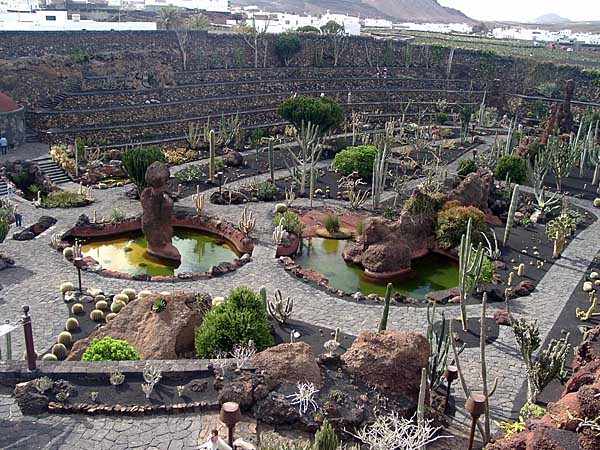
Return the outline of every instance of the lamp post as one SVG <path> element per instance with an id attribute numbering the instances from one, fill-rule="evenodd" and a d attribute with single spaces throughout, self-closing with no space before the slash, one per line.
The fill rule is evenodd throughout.
<path id="1" fill-rule="evenodd" d="M 22 319 L 24 334 L 28 367 L 30 371 L 36 370 L 36 358 L 33 338 L 31 318 L 29 315 L 29 306 L 25 305 L 22 309 L 23 309 L 23 315 Z"/>
<path id="2" fill-rule="evenodd" d="M 451 385 L 458 377 L 458 370 L 456 366 L 450 365 L 445 368 L 444 376 L 447 381 L 447 387 L 444 404 L 444 413 L 446 413 L 449 401 L 450 394 L 451 390 Z"/>
<path id="3" fill-rule="evenodd" d="M 220 420 L 227 426 L 228 430 L 228 442 L 229 446 L 233 447 L 233 435 L 235 426 L 241 419 L 241 412 L 238 403 L 234 402 L 227 402 L 222 405 L 220 413 Z"/>
<path id="4" fill-rule="evenodd" d="M 73 246 L 73 264 L 77 270 L 78 274 L 78 280 L 79 294 L 82 295 L 83 293 L 82 287 L 81 270 L 84 265 L 83 257 L 81 248 L 81 244 L 76 240 Z"/>
<path id="5" fill-rule="evenodd" d="M 472 420 L 469 439 L 468 450 L 472 450 L 474 442 L 474 436 L 477 423 L 480 416 L 484 414 L 486 409 L 485 405 L 486 403 L 485 396 L 479 393 L 471 393 L 466 403 L 466 408 L 467 412 L 472 416 Z"/>
<path id="6" fill-rule="evenodd" d="M 222 171 L 218 171 L 214 176 L 217 180 L 219 184 L 219 196 L 223 195 L 222 194 L 223 175 L 223 173 Z"/>

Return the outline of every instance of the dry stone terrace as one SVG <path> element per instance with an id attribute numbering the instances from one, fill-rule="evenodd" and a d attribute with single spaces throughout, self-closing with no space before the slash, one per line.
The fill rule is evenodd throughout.
<path id="1" fill-rule="evenodd" d="M 327 328 L 341 327 L 344 332 L 356 335 L 361 332 L 376 329 L 381 317 L 382 306 L 356 303 L 329 294 L 307 283 L 291 278 L 274 257 L 275 249 L 271 241 L 273 209 L 262 203 L 252 203 L 247 206 L 256 215 L 257 223 L 254 235 L 257 242 L 251 263 L 228 275 L 218 278 L 181 284 L 163 283 L 147 283 L 106 278 L 88 273 L 83 274 L 84 286 L 101 288 L 108 292 L 117 292 L 129 286 L 135 289 L 208 291 L 215 295 L 224 295 L 235 286 L 248 285 L 256 288 L 263 285 L 271 292 L 279 287 L 296 300 L 295 318 Z M 48 245 L 52 233 L 68 228 L 81 213 L 107 215 L 113 208 L 119 208 L 131 215 L 140 213 L 139 202 L 130 200 L 124 195 L 125 187 L 96 192 L 96 202 L 91 206 L 77 209 L 51 210 L 58 222 L 55 227 L 34 240 L 22 242 L 7 240 L 3 245 L 3 251 L 15 257 L 17 268 L 0 272 L 0 281 L 4 287 L 0 307 L 1 316 L 14 322 L 19 319 L 20 306 L 30 304 L 37 350 L 43 351 L 53 343 L 57 334 L 62 330 L 67 311 L 57 287 L 61 280 L 76 280 L 75 269 Z M 193 448 L 199 423 L 193 415 L 149 419 L 107 418 L 96 419 L 53 415 L 35 418 L 21 416 L 8 391 L 0 396 L 0 428 L 6 429 L 4 448 L 85 448 L 91 442 L 98 442 L 99 448 Z M 543 339 L 560 315 L 566 301 L 577 287 L 580 275 L 600 249 L 598 235 L 600 224 L 598 220 L 575 239 L 541 282 L 532 296 L 513 303 L 513 311 L 519 316 L 539 319 Z M 522 386 L 524 366 L 517 353 L 510 327 L 501 327 L 500 336 L 486 349 L 489 373 L 500 380 L 492 405 L 492 415 L 495 420 L 508 419 L 521 406 L 513 398 Z M 390 309 L 389 328 L 422 332 L 427 327 L 426 311 L 423 307 L 397 306 Z M 471 387 L 479 384 L 479 349 L 465 349 L 461 360 Z M 208 204 L 206 213 L 235 223 L 239 217 L 242 206 L 220 206 Z M 49 211 L 34 209 L 28 202 L 18 198 L 27 224 Z M 24 349 L 20 333 L 16 333 L 13 343 L 15 354 L 21 354 Z M 444 306 L 448 318 L 459 315 L 458 306 Z M 595 213 L 589 202 L 572 200 L 578 205 Z M 460 401 L 464 401 L 462 392 L 456 384 L 452 392 Z M 186 198 L 178 204 L 191 207 L 191 198 Z M 448 166 L 451 171 L 456 169 L 458 160 Z M 483 152 L 489 144 L 485 144 L 478 149 Z M 307 202 L 298 200 L 298 207 Z M 465 416 L 459 415 L 459 420 L 467 420 Z"/>

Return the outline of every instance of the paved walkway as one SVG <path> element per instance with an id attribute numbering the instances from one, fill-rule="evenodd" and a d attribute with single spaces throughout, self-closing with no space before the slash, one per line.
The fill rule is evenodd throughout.
<path id="1" fill-rule="evenodd" d="M 67 310 L 58 291 L 61 281 L 76 281 L 76 271 L 60 255 L 48 246 L 52 233 L 59 229 L 66 230 L 83 213 L 90 215 L 96 209 L 99 215 L 108 215 L 116 207 L 132 215 L 140 214 L 140 205 L 124 196 L 125 187 L 96 192 L 97 202 L 85 208 L 60 210 L 39 210 L 24 202 L 22 207 L 25 224 L 48 213 L 59 219 L 56 228 L 32 241 L 20 242 L 8 239 L 0 249 L 16 259 L 17 268 L 0 272 L 0 281 L 5 287 L 0 293 L 0 317 L 18 320 L 22 304 L 30 304 L 37 349 L 48 348 L 63 328 Z M 264 284 L 270 294 L 278 288 L 295 300 L 294 318 L 328 328 L 340 327 L 346 333 L 355 334 L 377 328 L 382 313 L 382 306 L 355 303 L 331 295 L 290 276 L 273 257 L 275 249 L 271 242 L 273 206 L 262 203 L 250 203 L 247 208 L 255 213 L 257 224 L 253 235 L 257 241 L 252 263 L 225 277 L 178 284 L 139 282 L 106 278 L 90 273 L 83 273 L 84 286 L 99 287 L 110 293 L 126 287 L 159 291 L 167 290 L 208 291 L 214 295 L 224 295 L 233 287 L 247 285 L 255 289 Z M 117 439 L 119 444 L 109 448 L 165 448 L 168 441 L 177 448 L 193 448 L 193 442 L 186 438 L 195 425 L 192 418 L 187 416 L 142 419 L 47 416 L 38 419 L 20 417 L 8 392 L 0 393 L 0 435 L 14 444 L 5 448 L 88 448 L 92 437 L 98 438 L 107 430 L 106 436 Z M 600 248 L 600 220 L 580 234 L 567 248 L 562 258 L 552 266 L 532 296 L 513 302 L 515 315 L 538 319 L 544 339 L 572 293 L 577 287 L 582 273 Z M 524 368 L 517 354 L 511 330 L 502 326 L 499 338 L 486 348 L 489 378 L 499 377 L 498 391 L 491 401 L 493 420 L 506 419 L 522 405 L 513 405 L 514 399 L 524 380 Z M 426 309 L 412 306 L 391 307 L 388 324 L 391 329 L 411 330 L 423 333 L 427 325 Z M 479 389 L 479 349 L 466 349 L 460 358 L 471 389 Z M 206 212 L 237 224 L 242 206 L 217 206 L 207 202 Z M 14 353 L 18 355 L 24 351 L 21 334 L 14 335 Z M 459 308 L 453 305 L 443 307 L 447 318 L 459 317 Z M 173 440 L 166 436 L 169 425 L 185 431 Z M 460 403 L 464 401 L 461 390 L 456 382 L 454 393 Z M 479 308 L 470 306 L 470 316 L 479 316 Z M 589 202 L 574 200 L 576 204 L 591 209 Z M 191 206 L 191 199 L 183 199 L 180 204 Z M 448 166 L 450 171 L 455 170 L 458 160 Z M 298 200 L 295 205 L 305 205 L 307 200 Z M 234 183 L 247 184 L 250 178 Z M 22 439 L 34 434 L 28 443 Z M 279 171 L 284 177 L 288 171 Z M 315 207 L 324 203 L 316 201 Z"/>

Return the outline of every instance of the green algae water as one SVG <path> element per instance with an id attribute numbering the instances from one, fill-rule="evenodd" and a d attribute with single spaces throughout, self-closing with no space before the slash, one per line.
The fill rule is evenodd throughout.
<path id="1" fill-rule="evenodd" d="M 397 292 L 408 297 L 423 299 L 428 292 L 452 288 L 458 286 L 458 265 L 453 261 L 440 255 L 432 254 L 413 261 L 411 273 L 399 278 L 376 283 L 364 278 L 362 268 L 345 263 L 341 255 L 348 241 L 320 238 L 305 239 L 303 254 L 296 256 L 296 262 L 300 267 L 312 269 L 326 276 L 329 280 L 328 284 L 334 288 L 341 289 L 349 293 L 360 292 L 365 295 L 372 294 L 384 296 L 386 291 L 387 282 L 393 282 L 393 293 Z"/>
<path id="2" fill-rule="evenodd" d="M 83 244 L 82 249 L 83 256 L 90 256 L 101 264 L 103 268 L 133 275 L 166 276 L 172 276 L 188 272 L 202 272 L 214 265 L 224 262 L 231 261 L 238 256 L 231 245 L 212 236 L 180 230 L 175 230 L 172 243 L 179 251 L 181 255 L 181 265 L 176 268 L 163 261 L 151 257 L 146 254 L 147 243 L 143 235 L 127 235 L 101 240 L 93 240 Z"/>

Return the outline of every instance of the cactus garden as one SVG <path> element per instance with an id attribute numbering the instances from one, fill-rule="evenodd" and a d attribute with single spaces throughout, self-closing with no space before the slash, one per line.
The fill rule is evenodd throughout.
<path id="1" fill-rule="evenodd" d="M 128 73 L 109 78 L 113 63 L 95 53 L 71 86 L 58 82 L 22 102 L 33 107 L 27 121 L 40 142 L 24 144 L 23 162 L 0 158 L 2 180 L 13 183 L 2 199 L 0 281 L 0 448 L 124 448 L 193 449 L 206 442 L 215 429 L 237 449 L 292 450 L 600 449 L 600 238 L 600 133 L 597 86 L 591 87 L 591 72 L 556 68 L 557 75 L 539 74 L 556 84 L 555 98 L 535 99 L 525 81 L 519 96 L 500 88 L 505 72 L 482 76 L 492 56 L 446 53 L 433 63 L 412 44 L 366 38 L 353 54 L 377 47 L 362 64 L 346 58 L 340 66 L 316 61 L 319 47 L 301 64 L 282 67 L 270 60 L 269 34 L 255 34 L 256 62 L 199 67 L 200 53 L 189 54 L 190 69 L 180 70 L 176 45 L 156 52 L 160 67 L 141 59 L 138 78 Z M 385 79 L 375 75 L 374 61 L 389 53 Z M 246 44 L 241 38 L 225 50 L 235 53 Z"/>

